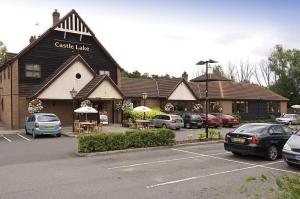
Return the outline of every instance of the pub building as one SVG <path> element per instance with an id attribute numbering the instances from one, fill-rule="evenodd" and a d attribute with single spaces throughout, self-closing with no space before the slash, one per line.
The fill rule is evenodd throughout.
<path id="1" fill-rule="evenodd" d="M 121 78 L 121 67 L 97 39 L 92 31 L 75 10 L 72 10 L 62 18 L 56 9 L 53 13 L 53 25 L 39 37 L 31 36 L 29 45 L 17 54 L 13 53 L 7 53 L 5 63 L 0 66 L 0 121 L 6 126 L 13 129 L 24 128 L 24 120 L 28 115 L 28 104 L 33 99 L 40 99 L 43 104 L 43 112 L 51 112 L 59 116 L 63 126 L 71 126 L 73 122 L 73 110 L 80 106 L 80 102 L 88 99 L 99 112 L 106 112 L 110 123 L 122 123 L 121 111 L 116 109 L 116 104 L 132 102 L 135 106 L 143 104 L 142 93 L 147 93 L 146 107 L 163 107 L 170 102 L 174 107 L 171 111 L 192 111 L 194 105 L 204 103 L 205 82 L 188 81 L 188 75 L 184 72 L 181 78 L 165 79 L 166 80 Z M 222 112 L 229 114 L 238 113 L 247 119 L 267 117 L 271 114 L 278 115 L 287 111 L 287 99 L 267 89 L 253 84 L 237 83 L 229 81 L 218 82 L 209 82 L 209 102 L 210 111 L 214 111 L 216 105 L 222 106 Z"/>

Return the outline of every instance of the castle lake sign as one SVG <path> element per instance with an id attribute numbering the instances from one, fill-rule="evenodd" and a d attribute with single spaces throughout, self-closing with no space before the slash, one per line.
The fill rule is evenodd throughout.
<path id="1" fill-rule="evenodd" d="M 87 47 L 89 46 L 83 44 L 79 44 L 68 42 L 55 41 L 54 44 L 55 47 L 57 48 L 61 48 L 74 50 L 83 51 L 90 52 L 90 47 Z"/>

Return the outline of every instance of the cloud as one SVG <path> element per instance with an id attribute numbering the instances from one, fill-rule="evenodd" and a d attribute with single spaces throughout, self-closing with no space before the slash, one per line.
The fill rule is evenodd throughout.
<path id="1" fill-rule="evenodd" d="M 238 41 L 246 39 L 250 37 L 251 36 L 246 33 L 240 32 L 233 32 L 229 33 L 225 33 L 218 37 L 216 40 L 217 43 L 223 45 L 227 45 L 238 42 Z"/>

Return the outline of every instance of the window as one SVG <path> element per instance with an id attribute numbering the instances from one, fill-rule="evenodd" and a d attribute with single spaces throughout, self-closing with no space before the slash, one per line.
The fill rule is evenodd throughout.
<path id="1" fill-rule="evenodd" d="M 272 127 L 271 127 L 269 131 L 271 135 L 272 134 L 277 134 L 278 135 L 283 134 L 283 128 L 282 130 L 281 126 L 274 126 Z"/>
<path id="2" fill-rule="evenodd" d="M 36 64 L 27 64 L 25 67 L 25 76 L 27 77 L 36 78 L 40 78 L 41 76 L 41 66 Z"/>
<path id="3" fill-rule="evenodd" d="M 268 112 L 271 113 L 279 113 L 280 111 L 280 102 L 270 101 L 272 102 L 268 102 Z"/>
<path id="4" fill-rule="evenodd" d="M 82 74 L 78 73 L 75 75 L 76 79 L 79 79 L 77 80 L 81 79 L 81 75 Z"/>
<path id="5" fill-rule="evenodd" d="M 248 113 L 248 102 L 246 101 L 233 101 L 232 106 L 232 113 L 236 114 L 243 113 Z"/>
<path id="6" fill-rule="evenodd" d="M 141 105 L 141 100 L 137 99 L 132 99 L 131 101 L 133 105 L 133 107 L 136 107 Z"/>
<path id="7" fill-rule="evenodd" d="M 99 75 L 105 75 L 110 76 L 110 71 L 102 70 L 100 70 L 99 73 Z"/>
<path id="8" fill-rule="evenodd" d="M 209 112 L 222 112 L 222 110 L 220 110 L 220 106 L 221 108 L 220 103 L 219 101 L 211 101 L 210 99 L 209 104 Z"/>
<path id="9" fill-rule="evenodd" d="M 176 101 L 172 103 L 174 107 L 174 111 L 187 111 L 186 104 L 185 102 L 181 101 Z"/>

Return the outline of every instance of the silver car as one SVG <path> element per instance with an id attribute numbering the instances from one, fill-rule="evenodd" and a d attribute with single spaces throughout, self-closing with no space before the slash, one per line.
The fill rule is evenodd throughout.
<path id="1" fill-rule="evenodd" d="M 60 137 L 62 132 L 61 123 L 59 119 L 55 114 L 49 113 L 36 113 L 26 119 L 25 122 L 25 130 L 26 134 L 32 134 L 33 138 L 35 138 L 40 135 L 55 135 L 58 137 Z"/>
<path id="2" fill-rule="evenodd" d="M 291 136 L 284 146 L 283 149 L 282 153 L 284 161 L 289 165 L 293 166 L 296 165 L 300 166 L 300 130 L 298 130 L 295 134 Z"/>
<path id="3" fill-rule="evenodd" d="M 299 120 L 300 116 L 300 115 L 296 114 L 285 114 L 284 116 L 277 118 L 276 119 L 276 123 L 291 125 L 294 124 L 299 124 L 298 118 Z"/>
<path id="4" fill-rule="evenodd" d="M 156 127 L 168 128 L 173 129 L 179 129 L 183 127 L 184 127 L 184 123 L 182 118 L 180 116 L 176 115 L 171 115 L 167 114 L 169 115 L 157 115 L 150 120 L 150 123 Z"/>

